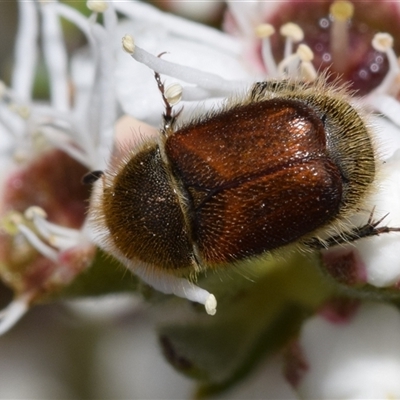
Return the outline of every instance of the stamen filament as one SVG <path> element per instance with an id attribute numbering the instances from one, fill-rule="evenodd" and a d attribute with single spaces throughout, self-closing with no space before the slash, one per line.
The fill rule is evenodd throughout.
<path id="1" fill-rule="evenodd" d="M 134 272 L 147 283 L 151 285 L 155 289 L 166 294 L 172 294 L 204 305 L 207 313 L 210 315 L 214 315 L 216 313 L 217 303 L 215 296 L 211 294 L 206 290 L 195 285 L 186 279 L 177 277 L 167 273 L 160 274 L 159 272 L 151 274 L 145 269 L 134 268 Z"/>
<path id="2" fill-rule="evenodd" d="M 0 102 L 0 120 L 2 124 L 6 127 L 8 132 L 17 139 L 20 139 L 25 133 L 24 124 L 22 119 L 14 112 L 10 108 L 5 106 Z"/>
<path id="3" fill-rule="evenodd" d="M 389 69 L 385 77 L 378 87 L 374 90 L 373 94 L 391 93 L 395 94 L 399 87 L 398 81 L 400 73 L 400 69 L 396 55 L 393 48 L 393 38 L 390 34 L 386 33 L 379 33 L 374 36 L 372 41 L 372 45 L 374 49 L 381 52 L 385 54 L 388 60 L 389 65 Z"/>
<path id="4" fill-rule="evenodd" d="M 58 14 L 75 25 L 80 29 L 85 36 L 88 42 L 91 52 L 94 52 L 94 57 L 96 54 L 96 49 L 91 32 L 91 25 L 85 17 L 75 9 L 64 4 L 60 3 L 55 3 L 54 7 Z"/>
<path id="5" fill-rule="evenodd" d="M 38 207 L 29 207 L 25 212 L 25 216 L 33 222 L 40 235 L 49 242 L 52 246 L 57 248 L 60 250 L 64 250 L 71 247 L 76 246 L 79 242 L 81 235 L 79 231 L 75 229 L 64 227 L 50 222 L 46 219 L 46 215 L 44 211 Z"/>
<path id="6" fill-rule="evenodd" d="M 35 2 L 20 0 L 18 2 L 18 10 L 19 18 L 18 29 L 14 54 L 15 59 L 11 83 L 13 90 L 17 96 L 25 101 L 31 100 L 37 57 L 38 19 Z"/>
<path id="7" fill-rule="evenodd" d="M 272 53 L 272 49 L 271 45 L 270 38 L 275 31 L 272 25 L 268 24 L 261 24 L 256 29 L 256 35 L 262 39 L 262 47 L 261 51 L 264 65 L 267 71 L 268 76 L 271 78 L 276 78 L 278 75 L 278 71 L 276 63 Z"/>
<path id="8" fill-rule="evenodd" d="M 333 66 L 336 71 L 340 73 L 346 70 L 349 53 L 349 24 L 354 12 L 354 5 L 349 1 L 336 1 L 330 6 L 330 11 L 333 21 L 330 33 L 330 50 L 332 57 Z"/>
<path id="9" fill-rule="evenodd" d="M 97 23 L 89 23 L 88 20 L 75 10 L 63 4 L 56 4 L 58 13 L 76 25 L 85 35 L 87 39 L 97 67 L 95 80 L 99 85 L 91 85 L 93 92 L 87 98 L 85 104 L 79 103 L 79 107 L 75 107 L 74 112 L 75 118 L 79 123 L 75 124 L 79 127 L 79 132 L 77 132 L 78 143 L 86 153 L 88 159 L 84 165 L 90 164 L 90 169 L 104 169 L 112 142 L 113 134 L 113 122 L 115 118 L 116 111 L 113 105 L 115 104 L 114 97 L 115 97 L 113 81 L 114 58 L 109 56 L 114 52 L 111 33 L 107 31 Z M 103 16 L 107 29 L 113 30 L 117 20 L 112 3 L 108 3 L 108 7 Z"/>
<path id="10" fill-rule="evenodd" d="M 229 10 L 233 17 L 242 35 L 246 37 L 250 37 L 253 33 L 251 30 L 251 24 L 249 24 L 250 19 L 251 20 L 247 14 L 247 7 L 242 7 L 241 2 L 230 0 L 226 0 L 229 5 Z"/>
<path id="11" fill-rule="evenodd" d="M 228 95 L 233 92 L 242 90 L 248 86 L 245 82 L 228 81 L 215 74 L 209 73 L 190 67 L 181 65 L 166 61 L 159 57 L 154 56 L 139 47 L 135 44 L 134 51 L 131 55 L 136 61 L 144 64 L 154 71 L 163 74 L 182 80 L 186 82 L 196 84 L 203 88 L 207 89 L 216 96 Z"/>
<path id="12" fill-rule="evenodd" d="M 300 77 L 305 81 L 309 82 L 314 81 L 317 77 L 317 73 L 314 67 L 311 62 L 314 57 L 312 50 L 308 46 L 304 44 L 300 44 L 296 52 L 300 59 L 301 60 L 299 73 Z"/>
<path id="13" fill-rule="evenodd" d="M 69 100 L 69 92 L 67 66 L 67 54 L 60 22 L 54 3 L 40 3 L 43 21 L 41 25 L 42 27 L 42 33 L 43 51 L 49 75 L 51 92 L 50 95 L 52 105 L 59 110 L 66 111 L 70 109 Z"/>
<path id="14" fill-rule="evenodd" d="M 69 138 L 65 137 L 62 133 L 48 126 L 46 127 L 44 126 L 41 132 L 46 138 L 50 142 L 57 148 L 63 151 L 80 163 L 89 168 L 87 169 L 92 169 L 94 163 L 95 156 L 87 153 L 78 148 L 71 142 Z M 93 153 L 93 151 L 90 152 Z"/>
<path id="15" fill-rule="evenodd" d="M 299 42 L 304 39 L 304 34 L 302 29 L 296 24 L 290 22 L 281 26 L 280 30 L 280 34 L 285 37 L 286 37 L 285 43 L 284 54 L 284 58 L 286 58 L 290 56 L 293 52 L 293 44 Z"/>
<path id="16" fill-rule="evenodd" d="M 45 257 L 57 263 L 58 256 L 57 258 L 57 251 L 43 242 L 38 236 L 37 234 L 32 231 L 32 230 L 22 223 L 15 224 L 18 229 L 24 236 L 31 245 L 40 253 Z"/>
<path id="17" fill-rule="evenodd" d="M 190 40 L 201 41 L 207 45 L 211 45 L 234 54 L 240 54 L 241 49 L 236 40 L 223 33 L 216 29 L 208 27 L 202 24 L 186 20 L 168 13 L 164 13 L 149 5 L 142 2 L 132 2 L 116 1 L 112 3 L 116 11 L 123 14 L 129 18 L 135 20 L 147 21 L 150 26 L 166 27 L 172 33 L 177 36 L 181 36 Z"/>
<path id="18" fill-rule="evenodd" d="M 96 80 L 99 84 L 95 86 L 95 96 L 97 90 L 97 96 L 100 100 L 97 111 L 98 121 L 98 127 L 97 134 L 91 148 L 95 148 L 96 152 L 93 164 L 91 168 L 95 170 L 103 170 L 108 162 L 109 152 L 112 145 L 114 134 L 114 122 L 116 119 L 116 106 L 114 84 L 114 75 L 115 65 L 114 58 L 109 55 L 114 53 L 114 48 L 111 33 L 106 31 L 102 26 L 97 24 L 92 27 L 93 35 L 97 43 L 99 51 L 99 59 Z M 109 8 L 104 13 L 111 26 L 114 12 L 113 8 Z"/>
<path id="19" fill-rule="evenodd" d="M 98 110 L 94 105 L 98 98 L 93 84 L 89 83 L 86 85 L 93 89 L 91 94 L 82 98 L 75 102 L 73 112 L 74 120 L 77 128 L 75 138 L 80 147 L 87 153 L 87 158 L 84 165 L 90 164 L 90 169 L 96 169 L 96 161 L 104 158 L 102 157 L 96 157 L 96 149 L 94 145 L 98 131 L 95 127 L 98 123 Z M 92 57 L 95 61 L 95 65 L 100 64 L 97 62 L 99 55 L 97 45 L 92 29 L 93 25 L 81 14 L 76 10 L 64 4 L 56 3 L 54 6 L 60 15 L 75 25 L 80 29 L 87 39 Z M 94 75 L 92 79 L 97 79 Z M 79 92 L 79 86 L 76 91 Z"/>
<path id="20" fill-rule="evenodd" d="M 195 101 L 207 99 L 211 98 L 213 96 L 211 92 L 202 88 L 198 87 L 194 87 L 186 86 L 183 91 L 182 94 L 182 99 L 180 100 L 187 101 Z"/>
<path id="21" fill-rule="evenodd" d="M 22 317 L 28 310 L 29 306 L 32 296 L 31 294 L 25 294 L 24 296 L 20 296 L 15 299 L 4 309 L 0 313 L 0 335 L 4 334 L 12 328 Z"/>
<path id="22" fill-rule="evenodd" d="M 297 74 L 298 69 L 300 64 L 300 60 L 299 56 L 295 53 L 281 61 L 278 66 L 278 72 L 280 76 L 285 77 L 295 77 Z"/>

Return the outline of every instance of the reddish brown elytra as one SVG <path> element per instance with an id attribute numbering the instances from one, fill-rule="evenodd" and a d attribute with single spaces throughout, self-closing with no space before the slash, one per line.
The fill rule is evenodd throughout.
<path id="1" fill-rule="evenodd" d="M 398 229 L 384 227 L 379 229 L 371 218 L 366 225 L 344 233 L 340 229 L 343 221 L 362 207 L 366 196 L 373 190 L 375 177 L 375 153 L 369 129 L 360 111 L 350 105 L 345 88 L 325 85 L 321 79 L 311 85 L 284 81 L 257 83 L 244 97 L 231 100 L 220 110 L 207 113 L 181 125 L 164 95 L 164 87 L 157 73 L 156 78 L 166 106 L 164 124 L 159 140 L 150 139 L 122 161 L 115 171 L 105 173 L 103 190 L 98 213 L 109 231 L 111 244 L 118 252 L 121 259 L 144 266 L 147 276 L 160 271 L 182 274 L 199 271 L 208 267 L 215 268 L 262 254 L 295 242 L 306 248 L 318 248 Z M 328 228 L 335 228 L 339 235 L 322 238 Z"/>
<path id="2" fill-rule="evenodd" d="M 172 134 L 166 141 L 165 152 L 172 166 L 173 173 L 177 176 L 190 201 L 189 213 L 193 222 L 192 236 L 206 264 L 226 263 L 263 253 L 296 240 L 326 223 L 336 215 L 340 207 L 343 191 L 342 179 L 340 169 L 327 154 L 324 125 L 317 113 L 310 107 L 296 100 L 279 99 L 240 105 L 228 111 L 179 129 L 178 134 Z"/>

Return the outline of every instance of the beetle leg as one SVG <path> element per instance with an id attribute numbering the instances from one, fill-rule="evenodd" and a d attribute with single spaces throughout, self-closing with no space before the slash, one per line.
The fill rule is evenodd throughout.
<path id="1" fill-rule="evenodd" d="M 373 220 L 373 214 L 374 210 L 373 209 L 366 224 L 362 226 L 354 228 L 350 230 L 339 235 L 335 235 L 325 239 L 313 238 L 309 240 L 305 241 L 305 245 L 310 248 L 318 250 L 326 249 L 337 245 L 349 243 L 356 241 L 362 238 L 377 236 L 384 233 L 396 232 L 400 232 L 400 228 L 398 227 L 379 226 L 384 219 L 390 214 L 388 213 L 378 220 Z"/>

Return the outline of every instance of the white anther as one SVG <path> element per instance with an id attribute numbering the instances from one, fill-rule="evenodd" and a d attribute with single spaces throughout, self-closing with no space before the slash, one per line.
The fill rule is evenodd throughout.
<path id="1" fill-rule="evenodd" d="M 398 85 L 397 81 L 400 73 L 399 63 L 393 47 L 394 38 L 390 34 L 386 33 L 377 33 L 374 37 L 372 41 L 372 45 L 374 49 L 383 53 L 386 55 L 389 65 L 389 69 L 385 77 L 381 83 L 373 92 L 374 94 L 391 93 L 396 93 Z"/>
<path id="2" fill-rule="evenodd" d="M 133 54 L 135 50 L 135 45 L 133 37 L 127 34 L 122 38 L 122 44 L 124 51 L 125 51 L 130 54 Z"/>
<path id="3" fill-rule="evenodd" d="M 103 13 L 108 7 L 108 5 L 106 1 L 102 0 L 88 0 L 86 3 L 87 8 L 94 12 L 101 13 Z"/>
<path id="4" fill-rule="evenodd" d="M 315 81 L 318 75 L 314 67 L 311 62 L 302 62 L 300 66 L 300 75 L 302 80 L 306 82 L 311 82 Z"/>
<path id="5" fill-rule="evenodd" d="M 354 12 L 354 5 L 349 1 L 335 1 L 330 7 L 330 13 L 334 19 L 342 21 L 348 21 L 353 16 Z"/>
<path id="6" fill-rule="evenodd" d="M 304 44 L 300 44 L 297 49 L 296 53 L 303 62 L 309 62 L 313 60 L 314 56 L 314 55 L 310 47 Z"/>
<path id="7" fill-rule="evenodd" d="M 372 41 L 372 45 L 375 50 L 386 53 L 389 50 L 393 48 L 393 38 L 390 34 L 386 33 L 376 33 Z"/>
<path id="8" fill-rule="evenodd" d="M 208 315 L 215 315 L 217 310 L 217 301 L 214 295 L 210 294 L 205 303 L 205 309 Z"/>
<path id="9" fill-rule="evenodd" d="M 182 97 L 183 89 L 181 85 L 177 83 L 176 83 L 169 85 L 165 90 L 165 96 L 168 102 L 171 106 L 173 106 L 177 104 L 181 101 Z"/>
<path id="10" fill-rule="evenodd" d="M 255 33 L 258 38 L 266 38 L 272 36 L 275 32 L 275 28 L 270 24 L 261 24 L 257 26 L 255 30 Z"/>
<path id="11" fill-rule="evenodd" d="M 27 219 L 32 220 L 36 217 L 42 218 L 46 218 L 47 216 L 46 212 L 40 207 L 36 206 L 32 206 L 26 209 L 24 214 Z"/>
<path id="12" fill-rule="evenodd" d="M 294 42 L 298 42 L 304 39 L 304 33 L 302 29 L 296 24 L 290 22 L 281 26 L 280 30 L 280 34 L 285 37 L 292 40 Z"/>
<path id="13" fill-rule="evenodd" d="M 270 40 L 270 36 L 274 34 L 275 30 L 273 26 L 269 24 L 261 24 L 256 27 L 255 31 L 255 35 L 261 39 L 262 39 L 262 57 L 264 65 L 270 78 L 276 78 L 278 74 L 276 64 L 273 56 L 272 51 Z"/>

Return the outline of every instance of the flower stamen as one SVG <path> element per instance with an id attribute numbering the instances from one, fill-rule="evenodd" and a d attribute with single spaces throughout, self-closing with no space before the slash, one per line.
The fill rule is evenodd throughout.
<path id="1" fill-rule="evenodd" d="M 330 32 L 330 50 L 332 57 L 333 66 L 336 71 L 340 73 L 344 72 L 346 70 L 349 50 L 349 23 L 354 13 L 354 5 L 349 1 L 335 1 L 330 8 L 330 12 L 333 23 Z"/>
<path id="2" fill-rule="evenodd" d="M 311 61 L 314 59 L 314 55 L 312 51 L 308 46 L 304 44 L 300 44 L 298 48 L 296 53 L 299 57 L 301 61 L 300 64 L 300 76 L 304 81 L 309 82 L 314 81 L 317 77 L 317 73 Z"/>
<path id="3" fill-rule="evenodd" d="M 290 56 L 293 52 L 293 44 L 302 41 L 304 37 L 304 33 L 302 29 L 297 24 L 289 22 L 281 26 L 280 30 L 280 34 L 286 38 L 285 43 L 284 54 L 284 58 L 286 58 Z"/>
<path id="4" fill-rule="evenodd" d="M 183 89 L 181 85 L 177 83 L 175 83 L 166 87 L 164 94 L 166 99 L 171 106 L 173 106 L 177 104 L 181 101 L 182 97 Z"/>
<path id="5" fill-rule="evenodd" d="M 90 148 L 88 148 L 88 152 L 86 152 L 79 147 L 65 134 L 58 129 L 50 125 L 43 125 L 40 132 L 46 139 L 49 142 L 57 148 L 63 151 L 74 159 L 81 164 L 85 166 L 89 169 L 93 169 L 93 158 L 90 156 L 93 156 L 92 152 L 90 152 Z"/>
<path id="6" fill-rule="evenodd" d="M 256 29 L 255 33 L 258 38 L 262 39 L 262 50 L 261 48 L 263 62 L 269 76 L 273 78 L 278 76 L 278 72 L 276 63 L 272 53 L 272 50 L 270 38 L 275 32 L 274 27 L 270 24 L 260 24 Z"/>
<path id="7" fill-rule="evenodd" d="M 49 259 L 54 262 L 57 262 L 58 255 L 56 250 L 48 245 L 42 240 L 39 237 L 35 232 L 24 223 L 19 222 L 15 221 L 15 225 L 18 230 L 25 238 L 31 245 L 34 248 L 41 254 L 45 257 Z"/>
<path id="8" fill-rule="evenodd" d="M 138 268 L 137 265 L 134 269 L 134 273 L 155 289 L 165 294 L 173 294 L 179 297 L 188 299 L 188 300 L 199 303 L 204 305 L 208 315 L 215 315 L 217 310 L 217 301 L 214 295 L 204 289 L 199 287 L 188 280 L 184 278 L 180 278 L 170 274 L 171 273 L 160 273 L 160 270 L 156 273 L 151 273 L 147 268 Z"/>
<path id="9" fill-rule="evenodd" d="M 31 94 L 34 80 L 36 61 L 37 63 L 37 40 L 39 32 L 37 11 L 35 2 L 19 0 L 18 2 L 19 14 L 19 28 L 17 34 L 15 50 L 15 59 L 11 85 L 15 93 L 22 99 L 26 101 L 31 100 Z"/>
<path id="10" fill-rule="evenodd" d="M 5 308 L 0 312 L 0 335 L 4 334 L 14 326 L 22 317 L 28 310 L 31 301 L 33 296 L 32 294 L 27 293 L 20 296 L 15 299 Z"/>
<path id="11" fill-rule="evenodd" d="M 86 3 L 87 8 L 93 12 L 96 13 L 103 13 L 108 7 L 108 5 L 106 1 L 102 0 L 88 0 Z"/>
<path id="12" fill-rule="evenodd" d="M 400 69 L 396 55 L 393 48 L 393 38 L 390 34 L 386 33 L 377 33 L 374 37 L 372 41 L 372 45 L 374 49 L 385 54 L 388 60 L 389 66 L 389 70 L 385 77 L 381 83 L 374 91 L 375 94 L 380 93 L 380 94 L 385 93 L 396 94 L 399 88 L 399 82 Z"/>
<path id="13" fill-rule="evenodd" d="M 57 110 L 66 111 L 70 109 L 69 100 L 69 91 L 67 67 L 67 53 L 60 22 L 57 13 L 57 9 L 54 3 L 40 3 L 43 22 L 41 25 L 42 29 L 43 53 L 45 58 L 49 76 L 51 92 L 50 95 L 52 104 Z"/>
<path id="14" fill-rule="evenodd" d="M 47 216 L 45 212 L 41 207 L 33 206 L 27 209 L 24 214 L 27 219 L 32 221 L 39 234 L 52 246 L 62 251 L 77 245 L 81 237 L 81 235 L 78 230 L 61 226 L 57 224 L 52 223 L 47 220 Z"/>
<path id="15" fill-rule="evenodd" d="M 288 77 L 292 79 L 301 78 L 311 81 L 316 78 L 317 74 L 311 62 L 314 56 L 312 50 L 308 46 L 304 44 L 300 44 L 297 49 L 296 53 L 292 54 L 288 57 L 284 59 L 279 63 L 278 68 L 279 75 L 283 77 Z"/>
<path id="16" fill-rule="evenodd" d="M 217 75 L 186 66 L 167 61 L 159 57 L 152 55 L 143 49 L 134 44 L 133 38 L 126 34 L 123 39 L 123 48 L 137 61 L 147 66 L 155 72 L 179 79 L 189 83 L 196 84 L 202 88 L 207 90 L 210 95 L 215 97 L 228 95 L 238 91 L 244 90 L 249 85 L 243 82 L 228 81 Z"/>

